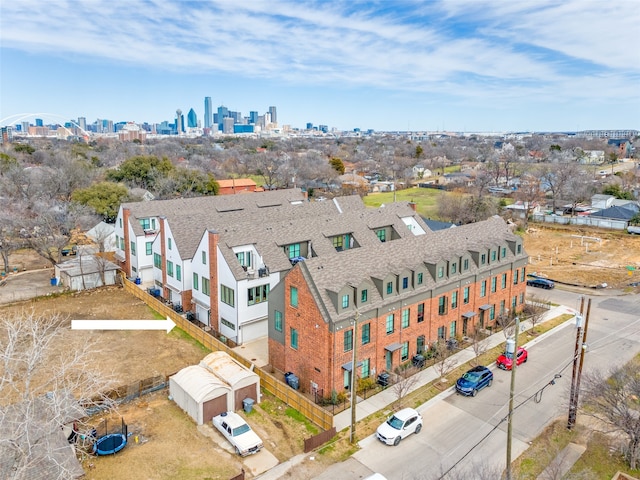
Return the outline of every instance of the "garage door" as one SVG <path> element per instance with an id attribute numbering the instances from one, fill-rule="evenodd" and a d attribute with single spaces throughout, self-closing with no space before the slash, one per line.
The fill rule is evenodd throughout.
<path id="1" fill-rule="evenodd" d="M 198 304 L 196 304 L 196 319 L 202 323 L 206 325 L 209 325 L 209 309 Z"/>
<path id="2" fill-rule="evenodd" d="M 223 412 L 227 411 L 227 394 L 225 394 L 215 398 L 203 403 L 203 422 L 206 424 L 210 422 L 214 416 L 216 416 Z"/>
<path id="3" fill-rule="evenodd" d="M 235 403 L 234 407 L 236 411 L 243 408 L 243 400 L 246 398 L 252 398 L 257 403 L 256 392 L 256 383 L 242 388 L 235 391 L 235 397 L 234 395 Z"/>
<path id="4" fill-rule="evenodd" d="M 268 333 L 268 320 L 265 318 L 264 320 L 251 323 L 250 324 L 242 325 L 242 336 L 241 341 L 242 343 L 249 342 L 256 339 L 266 336 Z"/>

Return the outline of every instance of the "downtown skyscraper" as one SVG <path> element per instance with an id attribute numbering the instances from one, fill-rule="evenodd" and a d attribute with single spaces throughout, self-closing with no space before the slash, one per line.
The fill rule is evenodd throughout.
<path id="1" fill-rule="evenodd" d="M 211 97 L 205 97 L 204 102 L 204 128 L 211 128 L 213 124 L 213 116 L 212 101 Z"/>

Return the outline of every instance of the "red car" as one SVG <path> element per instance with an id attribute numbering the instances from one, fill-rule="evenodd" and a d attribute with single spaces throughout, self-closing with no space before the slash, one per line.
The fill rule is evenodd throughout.
<path id="1" fill-rule="evenodd" d="M 504 370 L 511 370 L 512 366 L 512 358 L 506 352 L 500 355 L 496 361 L 498 367 Z M 516 365 L 520 365 L 528 360 L 528 352 L 522 347 L 518 347 L 516 361 Z"/>

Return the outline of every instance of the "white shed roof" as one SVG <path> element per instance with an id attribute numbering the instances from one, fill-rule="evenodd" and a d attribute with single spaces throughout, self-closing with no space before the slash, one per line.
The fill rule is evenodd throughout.
<path id="1" fill-rule="evenodd" d="M 200 362 L 200 366 L 205 368 L 232 387 L 236 387 L 250 384 L 260 380 L 256 373 L 251 371 L 235 360 L 224 351 L 214 351 L 209 354 Z"/>
<path id="2" fill-rule="evenodd" d="M 231 392 L 230 387 L 204 367 L 197 365 L 192 365 L 184 368 L 171 377 L 173 380 L 198 403 L 217 396 L 212 394 L 222 388 L 225 392 Z"/>

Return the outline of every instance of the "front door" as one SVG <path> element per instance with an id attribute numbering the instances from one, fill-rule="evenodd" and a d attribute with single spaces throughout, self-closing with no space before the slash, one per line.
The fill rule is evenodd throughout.
<path id="1" fill-rule="evenodd" d="M 423 353 L 424 349 L 425 339 L 424 335 L 422 335 L 417 337 L 417 354 L 419 354 Z"/>
<path id="2" fill-rule="evenodd" d="M 344 387 L 345 389 L 349 389 L 350 388 L 351 372 L 345 369 L 344 372 Z"/>
<path id="3" fill-rule="evenodd" d="M 462 332 L 463 336 L 467 336 L 468 323 L 468 319 L 469 318 L 465 317 L 463 319 L 463 325 Z"/>
<path id="4" fill-rule="evenodd" d="M 392 358 L 393 352 L 390 351 L 386 351 L 386 369 L 387 371 L 391 371 L 392 369 Z"/>

